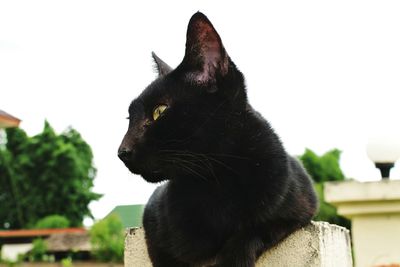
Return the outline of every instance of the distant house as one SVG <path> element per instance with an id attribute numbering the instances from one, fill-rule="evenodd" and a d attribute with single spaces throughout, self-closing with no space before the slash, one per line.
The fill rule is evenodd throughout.
<path id="1" fill-rule="evenodd" d="M 21 120 L 9 114 L 2 110 L 0 110 L 0 128 L 18 127 L 21 121 Z"/>
<path id="2" fill-rule="evenodd" d="M 79 260 L 87 260 L 91 258 L 90 254 L 92 247 L 90 240 L 90 236 L 88 230 L 83 232 L 68 232 L 53 234 L 46 239 L 47 251 L 51 254 L 55 255 L 55 259 L 58 260 L 62 259 L 68 256 L 72 252 L 79 255 Z"/>
<path id="3" fill-rule="evenodd" d="M 35 239 L 40 238 L 45 239 L 48 251 L 58 259 L 64 258 L 70 251 L 76 251 L 82 254 L 82 258 L 87 258 L 89 255 L 91 247 L 89 235 L 86 229 L 82 228 L 66 228 L 64 229 L 38 229 L 16 230 L 10 230 L 0 231 L 0 236 L 1 258 L 15 261 L 19 254 L 24 254 L 30 251 L 33 247 L 32 242 Z"/>
<path id="4" fill-rule="evenodd" d="M 121 220 L 124 228 L 137 227 L 141 227 L 142 225 L 142 218 L 144 209 L 144 205 L 119 205 L 114 208 L 105 218 L 113 214 L 118 216 Z"/>

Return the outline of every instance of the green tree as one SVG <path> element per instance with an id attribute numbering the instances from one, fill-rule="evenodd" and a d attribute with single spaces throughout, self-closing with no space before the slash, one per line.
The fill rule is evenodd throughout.
<path id="1" fill-rule="evenodd" d="M 58 215 L 49 215 L 37 221 L 34 227 L 36 229 L 43 229 L 62 228 L 67 228 L 70 226 L 70 222 L 69 221 L 66 217 Z"/>
<path id="2" fill-rule="evenodd" d="M 91 242 L 93 247 L 92 252 L 96 259 L 100 261 L 107 262 L 123 262 L 124 242 L 124 232 L 122 223 L 120 219 L 117 215 L 113 214 L 99 221 L 93 225 L 90 231 Z"/>
<path id="3" fill-rule="evenodd" d="M 77 131 L 71 128 L 60 134 L 57 134 L 46 120 L 43 132 L 29 138 L 21 128 L 6 129 L 7 141 L 5 147 L 0 152 L 0 200 L 2 207 L 0 211 L 0 228 L 4 228 L 6 223 L 11 228 L 33 227 L 38 220 L 52 214 L 56 214 L 66 217 L 70 222 L 72 226 L 81 226 L 84 216 L 91 216 L 88 206 L 91 201 L 100 199 L 101 195 L 92 192 L 93 182 L 96 172 L 93 166 L 93 156 L 90 148 Z"/>
<path id="4" fill-rule="evenodd" d="M 299 158 L 314 181 L 314 186 L 319 198 L 319 210 L 317 214 L 313 219 L 319 221 L 324 221 L 343 226 L 349 229 L 351 228 L 351 221 L 342 216 L 338 215 L 335 207 L 325 201 L 324 194 L 324 183 L 330 181 L 343 181 L 345 177 L 340 167 L 340 159 L 341 151 L 337 149 L 330 150 L 321 156 L 318 155 L 310 149 L 306 149 L 304 153 Z"/>
<path id="5" fill-rule="evenodd" d="M 9 228 L 11 224 L 15 222 L 20 223 L 24 221 L 23 216 L 23 210 L 20 197 L 21 193 L 18 187 L 19 182 L 20 184 L 21 177 L 15 174 L 14 170 L 12 167 L 13 163 L 12 160 L 12 156 L 8 150 L 4 148 L 0 148 L 0 214 L 0 228 Z"/>
<path id="6" fill-rule="evenodd" d="M 331 181 L 341 181 L 345 178 L 341 169 L 340 168 L 339 160 L 340 160 L 341 151 L 337 149 L 330 150 L 321 156 L 319 156 L 310 149 L 306 149 L 303 155 L 300 156 L 300 159 L 306 169 L 312 177 L 314 181 L 318 183 L 322 182 Z"/>

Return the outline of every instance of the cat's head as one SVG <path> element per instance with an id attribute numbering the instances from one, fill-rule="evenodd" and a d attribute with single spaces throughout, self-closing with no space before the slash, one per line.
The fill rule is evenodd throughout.
<path id="1" fill-rule="evenodd" d="M 219 36 L 206 16 L 198 12 L 192 16 L 188 26 L 185 55 L 180 65 L 174 70 L 153 53 L 153 57 L 159 75 L 131 104 L 129 108 L 129 128 L 118 150 L 118 155 L 132 173 L 141 174 L 146 181 L 157 182 L 179 176 L 191 175 L 203 179 L 208 179 L 212 171 L 212 162 L 203 158 L 208 155 L 234 149 L 234 134 L 235 114 L 239 114 L 245 110 L 247 102 L 243 77 L 227 54 Z M 208 167 L 210 171 L 204 172 Z"/>

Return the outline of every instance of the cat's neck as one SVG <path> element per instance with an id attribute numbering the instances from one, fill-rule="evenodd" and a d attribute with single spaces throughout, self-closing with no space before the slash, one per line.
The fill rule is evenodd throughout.
<path id="1" fill-rule="evenodd" d="M 200 184 L 236 186 L 233 180 L 239 183 L 246 182 L 250 180 L 264 179 L 264 177 L 280 173 L 286 169 L 287 159 L 287 155 L 278 137 L 264 118 L 249 105 L 243 110 L 234 110 L 230 113 L 230 117 L 223 120 L 224 126 L 225 138 L 221 138 L 220 143 L 220 148 L 212 152 L 201 153 L 201 158 L 193 166 L 192 174 L 186 174 L 176 178 L 183 181 L 191 181 Z M 201 170 L 197 170 L 196 167 L 201 167 Z"/>

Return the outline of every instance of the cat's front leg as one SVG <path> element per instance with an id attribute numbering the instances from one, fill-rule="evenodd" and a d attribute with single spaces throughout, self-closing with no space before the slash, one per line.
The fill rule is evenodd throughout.
<path id="1" fill-rule="evenodd" d="M 173 257 L 168 253 L 156 245 L 149 242 L 147 242 L 147 247 L 148 251 L 152 264 L 153 267 L 190 267 L 190 264 L 183 262 L 182 262 L 177 259 Z"/>
<path id="2" fill-rule="evenodd" d="M 254 267 L 259 256 L 266 250 L 274 246 L 297 229 L 301 228 L 304 225 L 296 221 L 285 221 L 287 222 L 273 223 L 275 224 L 270 223 L 268 227 L 264 227 L 268 231 L 263 231 L 252 235 L 245 231 L 241 234 L 235 236 L 227 241 L 220 252 L 218 253 L 216 264 L 208 267 Z"/>
<path id="3" fill-rule="evenodd" d="M 244 233 L 236 235 L 228 240 L 225 244 L 217 256 L 216 263 L 208 267 L 254 267 L 258 256 L 264 249 L 264 244 L 260 237 L 252 236 Z"/>

